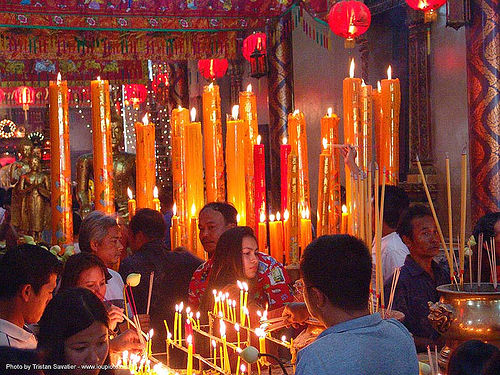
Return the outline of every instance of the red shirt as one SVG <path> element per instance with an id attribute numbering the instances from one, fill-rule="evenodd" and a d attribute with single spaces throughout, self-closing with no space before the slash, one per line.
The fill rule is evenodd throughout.
<path id="1" fill-rule="evenodd" d="M 293 302 L 294 300 L 290 286 L 290 280 L 288 275 L 282 264 L 276 261 L 273 257 L 259 252 L 258 254 L 259 262 L 257 274 L 257 283 L 256 294 L 252 297 L 264 308 L 267 302 L 269 305 L 269 311 L 283 306 L 286 302 Z M 191 308 L 196 310 L 199 306 L 201 298 L 205 291 L 208 283 L 208 278 L 213 266 L 213 260 L 211 259 L 200 265 L 194 273 L 189 286 L 189 294 L 188 303 Z"/>

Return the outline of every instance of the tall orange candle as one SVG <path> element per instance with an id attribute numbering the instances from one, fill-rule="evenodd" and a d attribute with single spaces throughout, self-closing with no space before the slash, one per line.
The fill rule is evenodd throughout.
<path id="1" fill-rule="evenodd" d="M 283 226 L 279 216 L 279 211 L 276 216 L 272 214 L 269 217 L 269 225 L 270 247 L 270 255 L 275 259 L 281 262 L 283 258 Z"/>
<path id="2" fill-rule="evenodd" d="M 52 243 L 59 245 L 62 249 L 64 245 L 68 245 L 73 243 L 73 229 L 71 179 L 71 169 L 68 114 L 68 92 L 67 81 L 61 81 L 61 77 L 59 73 L 56 82 L 51 81 L 49 85 L 49 109 L 51 144 L 51 215 Z"/>
<path id="3" fill-rule="evenodd" d="M 203 149 L 201 127 L 201 123 L 196 121 L 196 108 L 191 108 L 191 121 L 185 128 L 185 152 L 186 194 L 187 207 L 195 207 L 196 211 L 194 214 L 195 218 L 198 216 L 198 212 L 205 204 L 204 192 L 203 169 Z M 190 229 L 189 234 L 189 241 L 193 242 L 191 237 L 194 232 Z M 193 215 L 191 211 L 191 218 Z"/>
<path id="4" fill-rule="evenodd" d="M 302 217 L 300 220 L 300 240 L 302 252 L 312 240 L 312 226 L 308 209 L 304 209 L 302 212 Z"/>
<path id="5" fill-rule="evenodd" d="M 341 217 L 341 204 L 340 163 L 341 157 L 339 149 L 330 147 L 330 152 L 331 158 L 330 162 L 328 206 L 329 213 L 328 218 L 328 233 L 333 234 L 340 233 Z M 339 143 L 338 129 L 340 118 L 334 114 L 331 108 L 328 108 L 327 114 L 321 119 L 321 136 L 323 140 L 325 137 L 330 145 L 337 144 Z"/>
<path id="6" fill-rule="evenodd" d="M 323 148 L 320 157 L 319 164 L 318 187 L 317 224 L 317 235 L 318 237 L 329 233 L 329 178 L 331 166 L 331 151 L 326 138 L 323 138 Z"/>
<path id="7" fill-rule="evenodd" d="M 243 120 L 238 120 L 238 116 L 239 106 L 235 105 L 232 111 L 232 117 L 227 121 L 226 144 L 226 162 L 227 184 L 227 201 L 233 204 L 239 215 L 240 220 L 238 225 L 242 226 L 246 225 L 246 201 L 245 166 L 245 130 L 244 128 L 245 124 Z"/>
<path id="8" fill-rule="evenodd" d="M 367 171 L 369 164 L 372 160 L 373 156 L 372 147 L 372 110 L 373 106 L 372 93 L 372 85 L 366 85 L 362 81 L 361 90 L 361 101 L 360 105 L 361 119 L 360 137 L 358 150 L 359 156 L 359 166 L 363 171 Z"/>
<path id="9" fill-rule="evenodd" d="M 381 81 L 381 90 L 380 97 L 382 113 L 382 125 L 380 131 L 380 137 L 381 141 L 380 148 L 380 162 L 379 167 L 381 172 L 385 166 L 386 174 L 387 184 L 396 185 L 399 179 L 399 119 L 401 99 L 400 84 L 399 79 L 392 79 L 392 70 L 390 65 L 387 72 L 388 78 Z"/>
<path id="10" fill-rule="evenodd" d="M 253 146 L 256 144 L 258 132 L 258 123 L 257 114 L 256 95 L 252 91 L 252 86 L 249 84 L 246 91 L 240 92 L 239 97 L 240 118 L 245 122 L 245 147 L 244 151 L 245 157 L 245 172 L 246 194 L 246 220 L 247 226 L 254 228 L 256 223 L 255 211 L 254 210 L 255 205 L 253 192 L 255 188 L 254 175 Z"/>
<path id="11" fill-rule="evenodd" d="M 91 82 L 92 125 L 93 143 L 93 162 L 94 184 L 95 209 L 109 214 L 114 212 L 113 166 L 113 160 L 111 136 L 110 109 L 109 84 L 108 80 L 101 80 L 99 77 Z"/>
<path id="12" fill-rule="evenodd" d="M 220 106 L 219 86 L 212 84 L 205 86 L 202 96 L 203 108 L 203 131 L 204 145 L 205 167 L 205 174 L 207 194 L 207 202 L 226 201 L 225 186 L 223 145 L 222 140 L 222 130 Z"/>
<path id="13" fill-rule="evenodd" d="M 298 158 L 298 180 L 299 202 L 303 205 L 309 208 L 310 206 L 309 178 L 308 167 L 308 162 L 307 139 L 305 118 L 303 113 L 297 110 L 288 115 L 288 130 L 292 151 Z"/>
<path id="14" fill-rule="evenodd" d="M 187 192 L 187 181 L 186 170 L 187 166 L 186 159 L 186 141 L 185 137 L 186 129 L 190 121 L 188 110 L 180 106 L 172 110 L 170 124 L 171 122 L 172 162 L 172 178 L 173 198 L 177 205 L 177 209 L 181 228 L 181 241 L 184 246 L 188 246 L 188 233 L 187 229 L 189 220 L 188 211 L 189 206 L 186 198 Z"/>
<path id="15" fill-rule="evenodd" d="M 341 232 L 339 233 L 344 234 L 348 234 L 348 214 L 346 205 L 342 205 L 342 215 Z"/>
<path id="16" fill-rule="evenodd" d="M 129 221 L 135 215 L 136 209 L 136 201 L 137 200 L 133 199 L 133 194 L 131 189 L 129 188 L 127 188 L 128 201 L 128 205 Z"/>
<path id="17" fill-rule="evenodd" d="M 344 143 L 359 146 L 360 132 L 360 112 L 359 114 L 361 84 L 363 80 L 354 77 L 355 64 L 353 59 L 350 66 L 349 73 L 349 78 L 345 78 L 343 82 L 343 101 L 344 123 Z M 353 187 L 351 185 L 351 180 L 346 173 L 346 204 L 349 215 L 349 221 L 352 221 L 353 216 L 353 203 L 351 199 L 351 191 Z M 356 160 L 359 166 L 359 154 Z M 353 223 L 349 222 L 349 227 L 351 227 Z"/>
<path id="18" fill-rule="evenodd" d="M 157 186 L 154 186 L 153 193 L 153 207 L 155 211 L 161 212 L 161 204 L 159 199 L 159 195 Z"/>
<path id="19" fill-rule="evenodd" d="M 150 123 L 147 115 L 146 114 L 141 122 L 135 122 L 136 142 L 136 190 L 137 204 L 139 208 L 148 208 L 155 209 L 153 191 L 156 184 L 156 170 L 155 147 L 155 128 L 154 124 Z"/>

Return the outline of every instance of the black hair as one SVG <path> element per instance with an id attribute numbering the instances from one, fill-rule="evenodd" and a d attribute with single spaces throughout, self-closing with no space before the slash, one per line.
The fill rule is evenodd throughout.
<path id="1" fill-rule="evenodd" d="M 485 343 L 479 340 L 469 340 L 459 345 L 452 353 L 448 362 L 447 375 L 480 375 L 482 370 L 486 363 L 499 349 L 493 345 Z"/>
<path id="2" fill-rule="evenodd" d="M 41 352 L 45 364 L 66 363 L 64 352 L 65 340 L 83 330 L 88 328 L 95 322 L 99 322 L 108 328 L 109 322 L 105 306 L 93 292 L 84 288 L 72 288 L 60 292 L 49 302 L 39 322 L 38 350 Z M 63 374 L 65 370 L 50 370 L 48 374 Z"/>
<path id="3" fill-rule="evenodd" d="M 147 208 L 143 208 L 136 211 L 135 215 L 131 218 L 129 225 L 130 230 L 135 234 L 142 232 L 149 240 L 164 239 L 166 235 L 167 226 L 164 218 L 162 214 L 158 211 L 151 209 Z"/>
<path id="4" fill-rule="evenodd" d="M 496 351 L 498 352 L 494 353 L 484 366 L 481 375 L 496 375 L 500 374 L 500 351 Z"/>
<path id="5" fill-rule="evenodd" d="M 479 219 L 474 227 L 473 232 L 476 242 L 478 242 L 479 234 L 483 233 L 483 239 L 484 243 L 489 243 L 490 240 L 496 236 L 495 229 L 494 230 L 495 225 L 500 219 L 500 212 L 491 212 L 484 215 Z"/>
<path id="6" fill-rule="evenodd" d="M 95 267 L 100 268 L 107 282 L 111 277 L 106 266 L 99 257 L 93 254 L 84 252 L 73 255 L 69 257 L 65 264 L 61 279 L 60 290 L 63 290 L 77 287 L 78 281 L 82 272 Z"/>
<path id="7" fill-rule="evenodd" d="M 34 368 L 32 365 L 41 363 L 40 357 L 37 351 L 33 350 L 27 350 L 6 346 L 0 347 L 0 365 L 1 373 L 5 375 L 18 375 L 22 373 L 24 375 L 44 375 L 42 370 Z M 23 366 L 25 365 L 30 365 L 29 368 Z M 21 365 L 21 368 L 16 368 L 17 366 Z"/>
<path id="8" fill-rule="evenodd" d="M 417 204 L 408 208 L 403 214 L 397 228 L 397 232 L 402 239 L 404 235 L 409 238 L 413 238 L 413 226 L 412 221 L 415 219 L 422 218 L 428 216 L 432 217 L 432 214 L 429 208 L 421 204 Z"/>
<path id="9" fill-rule="evenodd" d="M 384 215 L 383 220 L 389 227 L 393 228 L 397 228 L 399 222 L 402 215 L 404 211 L 408 209 L 409 205 L 409 198 L 406 192 L 402 189 L 396 186 L 390 185 L 385 185 L 384 206 Z M 379 199 L 381 199 L 381 192 L 382 188 L 379 186 Z"/>
<path id="10" fill-rule="evenodd" d="M 49 282 L 50 276 L 54 274 L 59 275 L 63 266 L 59 261 L 56 256 L 40 246 L 28 244 L 23 244 L 11 250 L 7 251 L 0 261 L 0 300 L 9 300 L 15 297 L 21 287 L 28 284 L 33 287 L 34 292 L 38 294 L 42 286 Z"/>
<path id="11" fill-rule="evenodd" d="M 316 287 L 326 296 L 333 305 L 346 311 L 361 310 L 367 308 L 372 266 L 372 260 L 369 250 L 361 240 L 349 235 L 327 235 L 320 237 L 309 244 L 304 251 L 300 264 L 300 270 L 306 287 Z"/>
<path id="12" fill-rule="evenodd" d="M 201 215 L 202 212 L 207 209 L 210 209 L 221 213 L 224 218 L 226 225 L 231 224 L 237 225 L 237 217 L 238 213 L 235 207 L 229 203 L 223 202 L 212 202 L 207 204 L 201 209 L 199 214 Z"/>

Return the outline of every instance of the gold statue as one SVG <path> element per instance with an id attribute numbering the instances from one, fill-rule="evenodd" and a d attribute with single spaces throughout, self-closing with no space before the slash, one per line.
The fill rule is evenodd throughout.
<path id="1" fill-rule="evenodd" d="M 11 224 L 15 227 L 19 228 L 21 225 L 21 214 L 23 210 L 22 203 L 23 200 L 21 195 L 20 195 L 18 183 L 22 176 L 30 172 L 30 160 L 33 150 L 33 144 L 29 139 L 25 138 L 20 141 L 18 151 L 18 156 L 19 160 L 9 165 L 2 168 L 2 185 L 7 188 L 13 187 L 11 206 Z M 5 168 L 5 174 L 3 173 Z"/>
<path id="2" fill-rule="evenodd" d="M 50 206 L 50 176 L 41 170 L 41 159 L 35 156 L 30 159 L 30 172 L 22 176 L 18 183 L 21 200 L 22 204 L 21 223 L 20 227 L 23 233 L 30 235 L 37 241 L 41 240 L 41 233 L 45 228 L 48 221 Z"/>
<path id="3" fill-rule="evenodd" d="M 111 125 L 113 156 L 113 169 L 114 177 L 113 181 L 115 193 L 114 198 L 117 211 L 121 217 L 128 217 L 128 203 L 127 188 L 130 187 L 134 192 L 136 175 L 135 166 L 135 155 L 123 152 L 124 143 L 123 128 L 120 115 L 112 108 L 111 113 Z M 93 154 L 85 154 L 80 157 L 77 162 L 76 193 L 77 199 L 80 206 L 80 214 L 83 219 L 92 210 L 93 202 L 91 198 L 91 183 L 93 176 Z"/>

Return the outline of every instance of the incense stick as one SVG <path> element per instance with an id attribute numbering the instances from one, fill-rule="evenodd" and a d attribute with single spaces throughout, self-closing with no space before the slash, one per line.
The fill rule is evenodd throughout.
<path id="1" fill-rule="evenodd" d="M 123 314 L 124 319 L 131 325 L 136 329 L 137 329 L 137 327 L 135 323 L 125 315 Z M 141 333 L 144 337 L 145 338 L 147 338 L 147 334 L 145 333 L 142 330 L 140 331 Z"/>
<path id="2" fill-rule="evenodd" d="M 483 233 L 481 233 L 479 234 L 478 245 L 478 268 L 477 272 L 478 276 L 478 290 L 480 289 L 482 274 L 482 261 L 483 245 L 483 241 L 484 237 Z"/>
<path id="3" fill-rule="evenodd" d="M 146 314 L 148 314 L 149 316 L 151 298 L 152 294 L 152 290 L 154 277 L 154 272 L 153 270 L 150 274 L 149 281 L 149 287 L 147 305 Z"/>
<path id="4" fill-rule="evenodd" d="M 390 314 L 391 310 L 392 312 L 392 307 L 395 293 L 399 277 L 400 273 L 400 267 L 396 268 L 394 273 L 393 276 L 392 281 L 390 294 L 389 301 L 387 309 L 387 314 Z"/>

